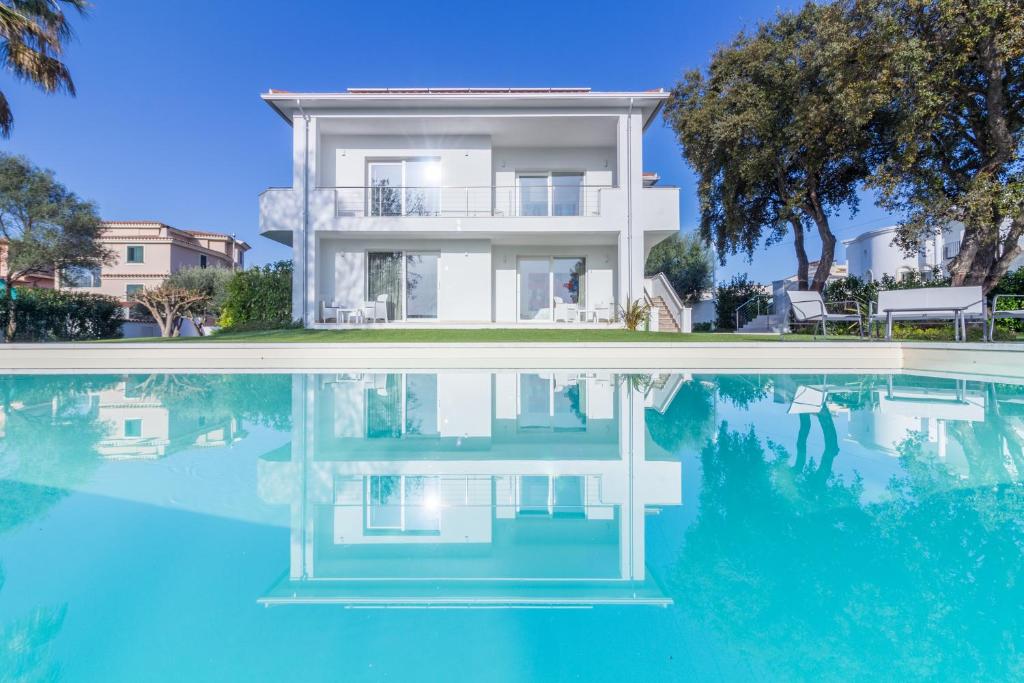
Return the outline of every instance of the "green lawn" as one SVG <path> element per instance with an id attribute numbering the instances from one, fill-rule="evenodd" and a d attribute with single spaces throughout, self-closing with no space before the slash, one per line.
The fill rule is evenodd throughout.
<path id="1" fill-rule="evenodd" d="M 290 329 L 226 333 L 219 333 L 209 337 L 193 338 L 117 340 L 122 341 L 143 341 L 219 343 L 236 342 L 271 343 L 317 342 L 322 343 L 466 343 L 539 342 L 543 343 L 616 342 L 776 342 L 781 340 L 812 341 L 810 335 L 740 335 L 729 333 L 695 333 L 691 334 L 636 332 L 620 329 L 432 329 L 382 328 L 378 329 L 334 329 L 328 330 Z M 857 337 L 830 337 L 830 339 L 854 339 Z"/>

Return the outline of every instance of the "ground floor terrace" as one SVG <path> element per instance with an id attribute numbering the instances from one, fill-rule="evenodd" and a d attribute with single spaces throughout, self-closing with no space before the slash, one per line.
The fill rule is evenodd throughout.
<path id="1" fill-rule="evenodd" d="M 559 326 L 570 325 L 606 327 L 617 319 L 616 313 L 630 301 L 643 297 L 642 258 L 648 250 L 637 244 L 632 268 L 629 262 L 630 245 L 620 245 L 620 236 L 608 234 L 541 235 L 497 238 L 406 237 L 364 238 L 318 236 L 314 245 L 314 271 L 305 273 L 306 281 L 296 283 L 306 297 L 303 319 L 308 327 L 390 324 L 400 326 Z M 294 301 L 297 310 L 304 302 Z"/>

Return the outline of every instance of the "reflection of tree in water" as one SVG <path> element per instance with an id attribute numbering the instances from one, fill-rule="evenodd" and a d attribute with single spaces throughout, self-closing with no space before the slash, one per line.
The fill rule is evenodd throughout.
<path id="1" fill-rule="evenodd" d="M 116 384 L 118 377 L 91 375 L 75 376 L 38 376 L 13 376 L 0 379 L 0 397 L 4 419 L 3 435 L 0 439 L 0 533 L 16 528 L 39 516 L 67 495 L 69 490 L 87 481 L 100 461 L 96 446 L 106 436 L 107 426 L 98 421 L 98 411 L 91 395 Z"/>
<path id="2" fill-rule="evenodd" d="M 702 445 L 714 434 L 715 407 L 714 402 L 713 385 L 693 379 L 681 383 L 675 395 L 663 414 L 653 408 L 648 408 L 644 411 L 647 429 L 653 441 L 664 450 L 673 453 L 684 447 L 696 448 Z"/>
<path id="3" fill-rule="evenodd" d="M 292 413 L 291 374 L 230 374 L 216 375 L 154 374 L 140 378 L 128 378 L 128 390 L 138 395 L 156 398 L 174 417 L 189 418 L 203 417 L 209 422 L 234 418 L 280 431 L 290 430 Z"/>
<path id="4" fill-rule="evenodd" d="M 847 483 L 830 472 L 839 447 L 826 410 L 819 415 L 800 418 L 795 461 L 782 446 L 766 450 L 754 432 L 737 433 L 722 422 L 716 439 L 701 451 L 702 485 L 699 517 L 688 533 L 672 584 L 676 602 L 708 622 L 736 655 L 778 678 L 840 680 L 878 678 L 897 680 L 937 677 L 1006 680 L 1024 673 L 1024 617 L 1018 607 L 1024 602 L 1024 584 L 1017 579 L 1024 569 L 1024 490 L 1018 485 L 992 485 L 985 467 L 974 468 L 967 482 L 922 455 L 919 442 L 904 443 L 903 474 L 892 482 L 890 499 L 864 504 L 859 479 Z M 825 451 L 817 463 L 807 456 L 806 439 L 816 418 L 825 435 Z"/>
<path id="5" fill-rule="evenodd" d="M 66 604 L 55 608 L 37 607 L 27 614 L 9 621 L 0 621 L 0 680 L 26 682 L 60 680 L 62 667 L 51 657 L 51 644 L 61 630 L 66 614 Z M 5 582 L 4 574 L 0 566 L 0 592 Z"/>

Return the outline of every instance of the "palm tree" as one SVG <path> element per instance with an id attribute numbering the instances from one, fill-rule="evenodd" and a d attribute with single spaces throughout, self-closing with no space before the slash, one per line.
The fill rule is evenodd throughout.
<path id="1" fill-rule="evenodd" d="M 83 15 L 88 5 L 86 0 L 0 0 L 0 66 L 14 74 L 16 78 L 33 83 L 48 93 L 63 91 L 75 96 L 75 88 L 67 68 L 59 58 L 62 54 L 63 44 L 71 38 L 72 30 L 64 10 L 70 8 Z M 9 136 L 13 126 L 13 114 L 7 99 L 0 90 L 0 135 L 5 138 Z"/>

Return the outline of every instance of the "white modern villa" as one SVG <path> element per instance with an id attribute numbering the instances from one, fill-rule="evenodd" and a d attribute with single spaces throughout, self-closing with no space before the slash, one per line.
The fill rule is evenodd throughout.
<path id="1" fill-rule="evenodd" d="M 842 242 L 845 248 L 849 274 L 869 282 L 881 279 L 886 274 L 900 281 L 913 271 L 919 273 L 927 280 L 935 273 L 948 277 L 948 265 L 959 253 L 964 230 L 963 223 L 952 222 L 937 233 L 923 240 L 917 254 L 907 255 L 893 242 L 899 227 L 895 225 L 865 232 Z M 1024 255 L 1011 264 L 1010 270 L 1024 266 Z"/>
<path id="2" fill-rule="evenodd" d="M 669 94 L 664 91 L 596 92 L 586 88 L 375 88 L 333 93 L 294 93 L 272 90 L 261 96 L 293 129 L 293 173 L 291 187 L 266 189 L 260 196 L 260 233 L 294 248 L 293 317 L 312 327 L 386 320 L 394 324 L 481 325 L 606 324 L 618 308 L 646 297 L 661 308 L 661 318 L 683 330 L 685 313 L 663 279 L 644 280 L 644 261 L 653 245 L 679 231 L 679 190 L 657 186 L 657 175 L 643 172 L 643 135 Z"/>

